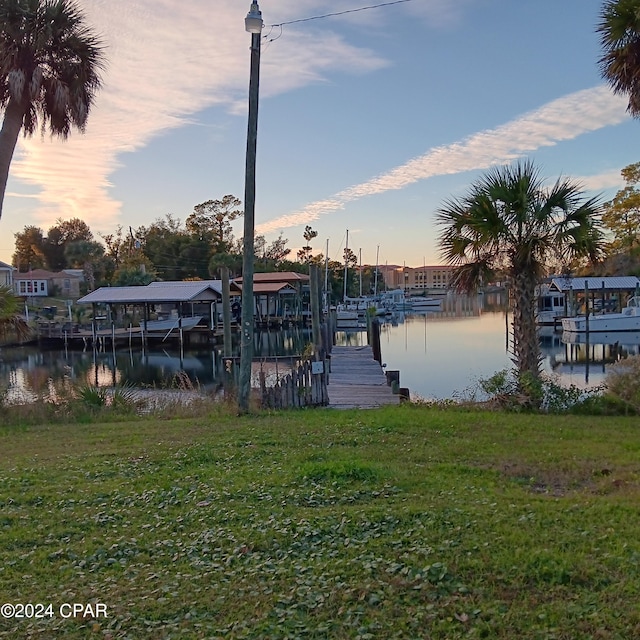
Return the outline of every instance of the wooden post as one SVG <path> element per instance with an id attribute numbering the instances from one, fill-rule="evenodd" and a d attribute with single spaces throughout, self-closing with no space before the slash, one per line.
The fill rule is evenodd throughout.
<path id="1" fill-rule="evenodd" d="M 585 280 L 585 290 L 584 288 L 585 296 L 585 325 L 587 336 L 589 331 L 589 289 L 588 282 L 589 281 Z"/>
<path id="2" fill-rule="evenodd" d="M 377 318 L 373 318 L 371 322 L 371 343 L 373 354 L 374 359 L 381 364 L 382 362 L 381 354 L 380 333 L 380 327 L 379 322 Z"/>
<path id="3" fill-rule="evenodd" d="M 310 303 L 311 309 L 312 331 L 314 351 L 316 355 L 320 352 L 322 345 L 320 326 L 320 284 L 319 271 L 317 265 L 309 265 L 310 275 Z"/>
<path id="4" fill-rule="evenodd" d="M 230 296 L 230 276 L 228 267 L 224 266 L 221 269 L 222 291 L 223 323 L 223 355 L 226 357 L 231 357 L 232 353 L 231 315 Z"/>

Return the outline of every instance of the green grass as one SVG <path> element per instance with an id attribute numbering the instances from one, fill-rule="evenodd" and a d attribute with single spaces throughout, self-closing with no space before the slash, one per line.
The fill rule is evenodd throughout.
<path id="1" fill-rule="evenodd" d="M 54 617 L 0 621 L 0 638 L 327 638 L 629 639 L 640 636 L 640 427 L 636 418 L 505 414 L 407 405 L 372 411 L 320 410 L 261 414 L 239 418 L 220 410 L 206 418 L 9 427 L 0 428 L 0 602 L 54 603 Z M 61 602 L 106 603 L 109 617 L 64 619 L 56 612 Z"/>

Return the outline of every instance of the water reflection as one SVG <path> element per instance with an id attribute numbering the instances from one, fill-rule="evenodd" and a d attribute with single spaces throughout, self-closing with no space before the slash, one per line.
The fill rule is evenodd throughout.
<path id="1" fill-rule="evenodd" d="M 441 312 L 429 312 L 419 315 L 400 315 L 383 325 L 381 335 L 382 356 L 388 368 L 400 371 L 402 386 L 408 386 L 414 395 L 426 398 L 468 397 L 477 387 L 478 381 L 489 377 L 498 371 L 511 368 L 511 349 L 512 345 L 511 316 L 506 313 L 504 297 L 486 295 L 458 300 L 444 299 Z M 556 379 L 558 383 L 566 386 L 573 385 L 583 389 L 596 387 L 603 384 L 609 367 L 624 358 L 640 353 L 640 333 L 627 332 L 609 335 L 592 333 L 586 345 L 584 335 L 563 336 L 546 327 L 541 329 L 540 338 L 543 371 Z"/>
<path id="2" fill-rule="evenodd" d="M 388 369 L 400 371 L 401 386 L 409 387 L 413 396 L 428 398 L 462 397 L 476 387 L 478 380 L 487 378 L 501 370 L 511 368 L 511 318 L 505 311 L 504 295 L 486 295 L 482 296 L 449 296 L 443 299 L 441 310 L 408 315 L 399 313 L 384 319 L 381 328 L 381 346 L 383 361 Z M 107 386 L 125 382 L 140 387 L 172 387 L 187 378 L 190 383 L 203 389 L 218 388 L 224 379 L 224 363 L 220 346 L 180 351 L 177 347 L 107 351 L 40 350 L 35 347 L 0 350 L 0 391 L 9 389 L 9 396 L 31 399 L 53 394 L 57 383 L 63 380 Z M 584 388 L 603 384 L 608 369 L 613 363 L 640 352 L 640 332 L 624 332 L 609 334 L 590 334 L 587 344 L 584 334 L 562 335 L 544 327 L 540 333 L 543 371 L 557 377 L 559 383 Z M 264 361 L 254 366 L 253 376 L 256 380 L 261 372 L 277 377 L 287 373 L 296 357 L 303 353 L 311 339 L 310 331 L 297 328 L 283 331 L 262 331 L 255 334 L 254 353 Z M 358 346 L 367 344 L 366 330 L 338 331 L 335 344 Z M 233 357 L 239 357 L 238 345 L 234 344 Z"/>
<path id="3" fill-rule="evenodd" d="M 82 351 L 69 349 L 43 350 L 33 346 L 0 349 L 0 391 L 5 390 L 9 401 L 32 401 L 38 397 L 51 398 L 60 382 L 67 381 L 80 385 L 110 386 L 125 383 L 138 387 L 169 388 L 188 383 L 201 389 L 218 388 L 225 377 L 222 346 L 216 345 L 181 351 L 178 346 L 162 348 L 102 350 L 90 349 Z M 282 331 L 261 331 L 255 333 L 254 352 L 256 357 L 271 360 L 271 368 L 278 374 L 290 369 L 290 363 L 302 354 L 310 340 L 310 330 L 296 328 Z M 234 341 L 232 356 L 236 361 L 239 357 L 239 345 Z M 260 362 L 256 366 L 255 376 L 259 376 L 260 368 Z"/>

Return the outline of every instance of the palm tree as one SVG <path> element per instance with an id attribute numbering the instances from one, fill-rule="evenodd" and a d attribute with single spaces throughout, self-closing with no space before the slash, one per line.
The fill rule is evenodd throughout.
<path id="1" fill-rule="evenodd" d="M 540 378 L 540 354 L 535 319 L 535 288 L 552 260 L 564 264 L 573 259 L 585 256 L 593 260 L 599 257 L 603 243 L 599 220 L 600 204 L 597 198 L 586 200 L 582 197 L 580 186 L 565 179 L 560 179 L 550 188 L 545 188 L 537 170 L 529 160 L 512 166 L 497 167 L 478 180 L 464 197 L 446 202 L 437 213 L 437 222 L 443 229 L 439 239 L 439 245 L 446 262 L 456 267 L 453 278 L 457 289 L 469 291 L 486 282 L 496 273 L 505 274 L 510 280 L 513 298 L 513 361 L 520 381 L 525 374 Z"/>
<path id="2" fill-rule="evenodd" d="M 603 53 L 599 61 L 602 76 L 610 85 L 615 93 L 629 95 L 628 110 L 631 115 L 636 118 L 640 117 L 640 0 L 607 0 L 603 6 L 597 30 L 600 35 L 600 41 Z"/>
<path id="3" fill-rule="evenodd" d="M 4 110 L 4 117 L 0 131 L 0 217 L 5 193 L 10 165 L 20 131 L 24 130 L 24 135 L 32 135 L 38 128 L 44 131 L 48 125 L 51 134 L 66 139 L 72 126 L 84 131 L 88 114 L 101 83 L 99 73 L 103 64 L 102 47 L 96 35 L 86 26 L 84 16 L 73 0 L 1 0 L 0 5 L 0 108 Z"/>
<path id="4" fill-rule="evenodd" d="M 9 287 L 4 286 L 0 286 L 0 337 L 5 340 L 9 335 L 21 341 L 29 337 L 30 330 L 25 320 L 19 313 L 19 302 Z"/>

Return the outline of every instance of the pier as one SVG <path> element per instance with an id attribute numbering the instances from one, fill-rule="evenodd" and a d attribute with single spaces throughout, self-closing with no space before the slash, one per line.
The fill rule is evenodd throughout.
<path id="1" fill-rule="evenodd" d="M 374 358 L 372 346 L 334 346 L 331 353 L 331 371 L 329 378 L 328 390 L 330 407 L 342 409 L 355 408 L 373 408 L 385 405 L 400 404 L 400 395 L 394 393 L 380 364 Z"/>

